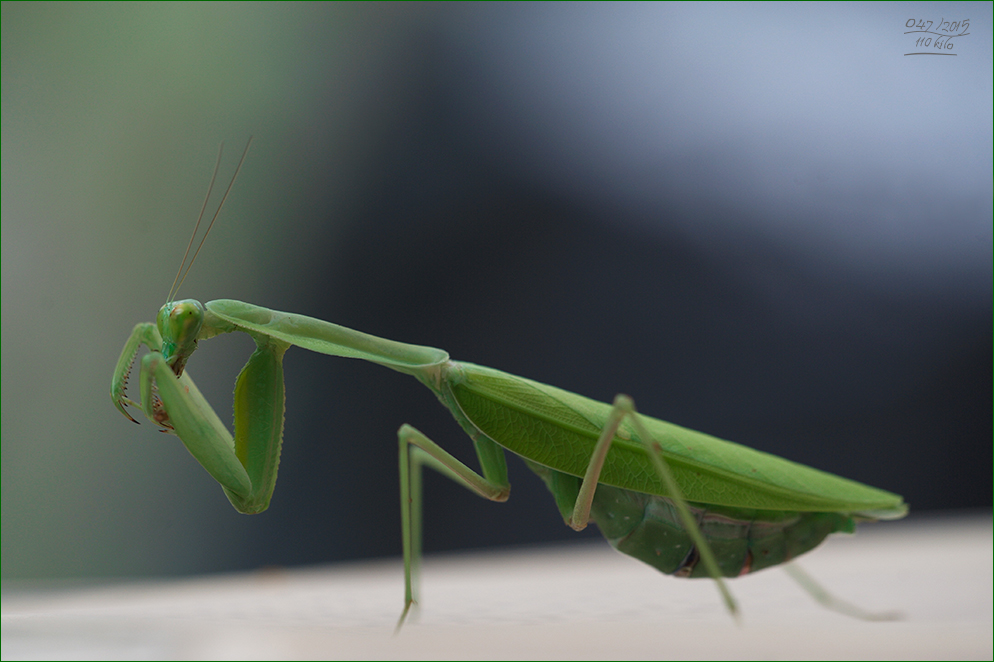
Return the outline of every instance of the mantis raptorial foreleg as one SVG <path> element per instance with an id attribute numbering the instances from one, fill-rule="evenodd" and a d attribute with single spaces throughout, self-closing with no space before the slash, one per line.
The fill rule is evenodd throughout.
<path id="1" fill-rule="evenodd" d="M 133 329 L 121 353 L 114 372 L 115 377 L 112 383 L 111 397 L 115 406 L 123 415 L 134 423 L 139 423 L 126 410 L 125 405 L 130 405 L 140 409 L 140 405 L 129 398 L 125 394 L 127 383 L 134 360 L 142 344 L 154 351 L 159 351 L 162 344 L 161 336 L 155 324 L 149 323 L 137 323 Z"/>
<path id="2" fill-rule="evenodd" d="M 127 415 L 124 403 L 140 407 L 148 418 L 179 437 L 189 451 L 220 484 L 231 502 L 239 512 L 250 514 L 265 511 L 274 489 L 281 445 L 285 401 L 282 358 L 289 344 L 264 334 L 251 334 L 257 343 L 257 348 L 238 376 L 235 389 L 235 434 L 233 438 L 179 360 L 169 360 L 163 351 L 172 352 L 155 325 L 138 323 L 133 330 L 120 356 L 111 394 L 117 408 Z M 130 370 L 142 343 L 152 350 L 142 358 L 139 379 L 141 403 L 135 403 L 123 395 Z M 175 317 L 182 319 L 188 308 L 178 307 Z"/>
<path id="3" fill-rule="evenodd" d="M 196 387 L 189 375 L 185 373 L 177 379 L 160 352 L 151 352 L 144 357 L 141 364 L 141 383 L 142 405 L 145 413 L 165 427 L 165 431 L 174 431 L 189 451 L 221 485 L 232 502 L 249 497 L 253 491 L 252 482 L 245 468 L 235 454 L 233 439 L 216 414 Z M 152 395 L 154 385 L 162 402 L 162 406 L 156 406 L 156 400 Z"/>

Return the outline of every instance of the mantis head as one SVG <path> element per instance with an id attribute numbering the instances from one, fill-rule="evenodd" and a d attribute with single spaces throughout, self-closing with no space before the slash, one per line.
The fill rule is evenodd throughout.
<path id="1" fill-rule="evenodd" d="M 181 375 L 190 356 L 197 349 L 197 341 L 205 316 L 204 306 L 198 301 L 191 299 L 167 302 L 160 310 L 156 319 L 156 325 L 162 338 L 161 352 L 167 363 L 177 376 Z"/>
<path id="2" fill-rule="evenodd" d="M 144 404 L 135 403 L 125 395 L 129 373 L 142 343 L 154 352 L 160 352 L 166 364 L 176 377 L 182 377 L 186 363 L 196 348 L 205 320 L 205 307 L 197 300 L 172 300 L 189 273 L 227 198 L 244 162 L 252 141 L 250 137 L 233 176 L 195 251 L 190 255 L 214 185 L 223 153 L 223 142 L 219 149 L 218 156 L 207 194 L 177 273 L 166 299 L 156 318 L 155 329 L 151 323 L 140 323 L 135 326 L 121 354 L 112 379 L 111 397 L 116 408 L 128 419 L 138 423 L 126 410 L 126 406 L 141 406 L 147 417 L 163 427 L 173 429 L 168 423 L 169 418 L 155 393 L 150 373 L 147 379 L 144 367 L 142 386 Z M 184 387 L 188 390 L 195 387 L 191 383 Z"/>

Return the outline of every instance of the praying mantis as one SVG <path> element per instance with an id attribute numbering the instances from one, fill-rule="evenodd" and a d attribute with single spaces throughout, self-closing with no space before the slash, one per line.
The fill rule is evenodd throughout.
<path id="1" fill-rule="evenodd" d="M 282 443 L 285 403 L 282 357 L 292 345 L 331 356 L 365 360 L 414 377 L 432 391 L 473 442 L 480 469 L 476 472 L 408 423 L 400 426 L 398 435 L 405 597 L 398 630 L 417 600 L 417 577 L 421 554 L 421 473 L 428 466 L 483 498 L 502 503 L 511 493 L 504 455 L 515 452 L 545 482 L 567 526 L 581 531 L 593 520 L 613 547 L 677 578 L 713 578 L 727 610 L 737 618 L 738 606 L 723 580 L 785 563 L 818 546 L 830 533 L 855 531 L 856 522 L 902 518 L 908 510 L 901 496 L 637 413 L 632 397 L 619 395 L 609 404 L 484 366 L 454 361 L 441 349 L 388 340 L 314 318 L 231 300 L 174 300 L 232 187 L 251 144 L 250 139 L 225 194 L 189 264 L 187 259 L 200 225 L 199 218 L 177 276 L 155 323 L 137 323 L 126 342 L 113 374 L 110 399 L 124 416 L 137 423 L 125 407 L 136 407 L 165 432 L 175 434 L 215 480 L 238 512 L 255 515 L 267 509 L 274 490 Z M 230 331 L 247 333 L 257 346 L 236 380 L 234 399 L 234 436 L 229 432 L 185 368 L 200 342 Z M 828 595 L 795 565 L 784 566 L 822 605 L 862 619 L 887 619 L 894 613 L 872 614 Z M 142 344 L 149 350 L 139 364 L 140 403 L 125 395 L 129 376 Z M 208 202 L 222 156 L 220 152 L 200 218 Z"/>

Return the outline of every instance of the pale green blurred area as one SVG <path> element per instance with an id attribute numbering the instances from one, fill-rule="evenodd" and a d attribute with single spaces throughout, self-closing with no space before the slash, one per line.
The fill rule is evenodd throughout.
<path id="1" fill-rule="evenodd" d="M 403 35 L 431 8 L 402 6 L 207 4 L 104 4 L 4 3 L 2 11 L 2 565 L 4 578 L 96 576 L 181 572 L 210 566 L 220 540 L 235 549 L 251 521 L 219 516 L 231 507 L 176 441 L 125 421 L 110 405 L 111 370 L 133 324 L 152 319 L 167 293 L 207 186 L 220 140 L 228 141 L 218 180 L 226 185 L 249 134 L 256 142 L 221 219 L 181 294 L 202 299 L 239 298 L 266 305 L 293 299 L 293 287 L 326 259 L 326 246 L 307 241 L 323 218 L 300 205 L 313 187 L 347 207 L 350 178 L 363 169 L 364 147 L 375 143 L 385 115 L 402 111 L 404 104 L 375 98 L 380 67 L 404 45 Z M 217 343 L 210 373 L 195 373 L 203 389 L 228 394 L 252 343 L 242 338 Z M 317 164 L 340 175 L 318 182 L 309 177 Z M 198 526 L 160 524 L 185 521 L 193 513 Z M 216 410 L 230 413 L 230 395 Z"/>

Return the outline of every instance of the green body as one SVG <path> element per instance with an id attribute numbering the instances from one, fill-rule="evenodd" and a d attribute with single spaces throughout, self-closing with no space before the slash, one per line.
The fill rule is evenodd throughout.
<path id="1" fill-rule="evenodd" d="M 819 545 L 829 533 L 855 531 L 855 520 L 904 514 L 903 501 L 896 495 L 737 444 L 642 415 L 642 423 L 662 447 L 666 461 L 717 560 L 722 576 L 734 577 L 787 561 Z M 550 386 L 474 364 L 449 362 L 445 367 L 442 387 L 435 392 L 473 439 L 482 435 L 524 458 L 550 489 L 565 520 L 570 516 L 596 442 L 612 411 L 612 406 Z M 622 425 L 601 470 L 590 514 L 612 546 L 669 574 L 686 577 L 710 577 L 665 485 L 648 460 L 645 443 L 633 427 Z"/>
<path id="2" fill-rule="evenodd" d="M 467 467 L 407 424 L 399 430 L 407 599 L 407 609 L 413 601 L 412 584 L 420 547 L 420 466 L 430 466 L 482 496 L 501 502 L 509 492 L 504 450 L 520 455 L 548 485 L 566 522 L 579 530 L 592 518 L 614 547 L 671 575 L 694 577 L 732 577 L 787 561 L 815 547 L 832 531 L 854 531 L 855 521 L 902 517 L 908 511 L 900 496 L 636 413 L 629 399 L 623 396 L 608 405 L 550 386 L 474 364 L 453 362 L 443 350 L 389 341 L 309 317 L 284 313 L 226 299 L 202 304 L 189 300 L 165 304 L 155 324 L 138 324 L 124 349 L 113 378 L 111 398 L 126 417 L 126 379 L 141 343 L 152 350 L 143 360 L 140 379 L 143 409 L 149 419 L 176 433 L 195 457 L 220 483 L 239 512 L 256 513 L 267 508 L 275 483 L 282 437 L 284 403 L 282 355 L 292 345 L 326 354 L 367 360 L 416 377 L 432 390 L 474 442 L 482 475 Z M 235 394 L 235 434 L 232 438 L 183 368 L 199 341 L 234 330 L 253 336 L 258 347 L 237 379 Z M 720 583 L 730 610 L 735 605 Z"/>

